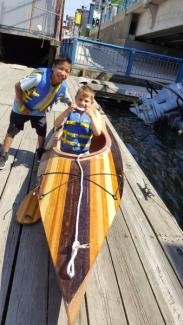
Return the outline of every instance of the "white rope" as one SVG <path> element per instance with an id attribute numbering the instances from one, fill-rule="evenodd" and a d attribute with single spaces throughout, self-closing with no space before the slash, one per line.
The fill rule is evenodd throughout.
<path id="1" fill-rule="evenodd" d="M 77 256 L 79 248 L 80 249 L 85 249 L 89 248 L 89 244 L 80 244 L 79 240 L 78 242 L 79 223 L 79 219 L 81 202 L 82 197 L 83 193 L 83 182 L 84 176 L 82 166 L 81 166 L 79 158 L 80 158 L 80 155 L 78 155 L 77 160 L 81 173 L 80 184 L 80 192 L 77 209 L 76 223 L 75 234 L 75 238 L 72 247 L 71 259 L 70 260 L 67 267 L 67 273 L 71 279 L 72 278 L 75 276 L 75 265 L 74 263 Z"/>

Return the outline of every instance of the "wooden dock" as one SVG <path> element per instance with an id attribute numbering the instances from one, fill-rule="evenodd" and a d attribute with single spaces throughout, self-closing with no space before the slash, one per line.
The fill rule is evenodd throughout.
<path id="1" fill-rule="evenodd" d="M 120 143 L 123 156 L 125 176 L 124 193 L 122 203 L 106 241 L 94 267 L 77 325 L 183 325 L 183 233 L 177 223 L 127 149 L 102 111 L 103 117 L 111 127 Z M 67 321 L 62 299 L 57 283 L 50 258 L 42 224 L 41 222 L 31 226 L 19 226 L 15 220 L 15 212 L 21 201 L 34 183 L 34 156 L 36 145 L 36 132 L 27 124 L 23 132 L 15 138 L 10 153 L 10 157 L 5 169 L 0 172 L 0 297 L 0 325 L 66 325 Z M 26 75 L 32 70 L 25 67 L 0 64 L 0 143 L 3 139 L 8 125 L 8 120 L 14 95 L 14 83 Z M 70 91 L 73 97 L 78 85 L 77 78 L 69 77 L 68 82 Z M 48 113 L 49 129 L 53 126 L 54 117 L 58 114 L 57 108 L 52 112 Z"/>

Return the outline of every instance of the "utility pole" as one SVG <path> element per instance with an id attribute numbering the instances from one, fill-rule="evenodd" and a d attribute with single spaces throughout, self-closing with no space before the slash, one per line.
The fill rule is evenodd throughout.
<path id="1" fill-rule="evenodd" d="M 102 23 L 103 12 L 105 8 L 106 0 L 102 0 L 102 3 L 100 7 L 101 12 L 99 24 L 97 35 L 97 40 L 99 40 L 100 34 L 101 23 Z"/>

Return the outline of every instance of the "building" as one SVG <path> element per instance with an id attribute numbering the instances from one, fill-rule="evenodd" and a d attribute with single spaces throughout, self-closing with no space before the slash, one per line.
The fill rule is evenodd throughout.
<path id="1" fill-rule="evenodd" d="M 110 43 L 119 45 L 123 45 L 127 47 L 133 47 L 145 50 L 149 50 L 173 55 L 182 56 L 183 38 L 183 11 L 182 0 L 112 0 L 103 0 L 104 9 L 102 11 L 101 0 L 97 1 L 97 6 L 102 14 L 100 30 L 100 40 Z M 97 36 L 98 28 L 94 28 L 91 32 L 91 37 L 95 39 Z"/>
<path id="2" fill-rule="evenodd" d="M 63 23 L 62 38 L 72 38 L 74 36 L 75 30 L 75 17 L 74 17 L 67 15 L 66 18 Z"/>
<path id="3" fill-rule="evenodd" d="M 75 25 L 74 29 L 75 31 L 74 36 L 88 36 L 87 29 L 88 28 L 89 12 L 86 7 L 82 6 L 82 8 L 77 9 L 75 13 Z"/>
<path id="4" fill-rule="evenodd" d="M 1 10 L 0 17 L 0 59 L 5 62 L 18 63 L 32 66 L 44 64 L 51 64 L 61 40 L 61 35 L 63 16 L 64 0 L 54 0 L 50 1 L 44 0 L 37 1 L 33 0 L 32 1 L 28 0 L 0 0 L 0 6 Z"/>

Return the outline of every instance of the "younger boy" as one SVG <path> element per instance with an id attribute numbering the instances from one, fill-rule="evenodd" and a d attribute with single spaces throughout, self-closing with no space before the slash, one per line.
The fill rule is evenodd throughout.
<path id="1" fill-rule="evenodd" d="M 62 137 L 61 138 L 61 150 L 72 153 L 76 154 L 87 153 L 89 150 L 91 142 L 92 134 L 99 136 L 102 130 L 102 123 L 100 115 L 98 111 L 93 107 L 94 97 L 94 91 L 88 85 L 80 87 L 75 97 L 75 103 L 70 106 L 56 119 L 55 123 L 55 127 L 60 127 L 62 123 L 66 120 L 64 124 Z"/>
<path id="2" fill-rule="evenodd" d="M 4 169 L 8 156 L 9 149 L 15 136 L 22 130 L 24 129 L 25 122 L 30 121 L 33 129 L 35 127 L 38 137 L 37 159 L 39 162 L 44 151 L 44 144 L 46 133 L 46 109 L 59 101 L 64 103 L 71 104 L 71 99 L 68 93 L 65 81 L 68 75 L 71 71 L 71 59 L 63 57 L 58 57 L 54 62 L 52 68 L 39 68 L 26 77 L 15 84 L 15 94 L 16 94 L 10 118 L 10 123 L 4 140 L 0 157 L 0 169 Z"/>

